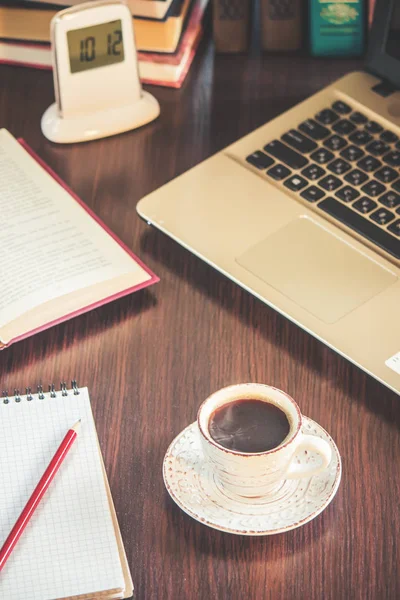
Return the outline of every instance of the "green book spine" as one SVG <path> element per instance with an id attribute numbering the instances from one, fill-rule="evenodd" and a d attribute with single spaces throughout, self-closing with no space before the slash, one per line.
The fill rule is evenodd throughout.
<path id="1" fill-rule="evenodd" d="M 311 53 L 315 56 L 358 56 L 363 54 L 365 45 L 365 25 L 366 13 L 364 0 L 341 0 L 337 1 L 323 0 L 310 0 L 310 8 L 309 12 L 310 22 L 310 45 Z"/>

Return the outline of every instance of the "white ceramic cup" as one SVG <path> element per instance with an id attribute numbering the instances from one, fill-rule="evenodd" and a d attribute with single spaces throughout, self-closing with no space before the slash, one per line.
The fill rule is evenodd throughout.
<path id="1" fill-rule="evenodd" d="M 285 392 L 267 385 L 251 383 L 245 383 L 224 388 L 214 393 L 205 400 L 199 409 L 197 419 L 203 451 L 205 456 L 221 485 L 229 492 L 247 498 L 254 498 L 274 493 L 285 479 L 295 479 L 311 476 L 323 470 L 329 465 L 331 458 L 331 449 L 328 443 L 320 438 L 301 433 L 302 415 L 296 402 Z M 209 421 L 215 410 L 237 399 L 257 399 L 274 404 L 286 413 L 290 426 L 289 433 L 279 446 L 268 451 L 256 453 L 244 453 L 225 448 L 212 438 L 209 431 Z M 301 464 L 295 460 L 295 453 L 309 451 L 320 454 L 321 461 Z"/>

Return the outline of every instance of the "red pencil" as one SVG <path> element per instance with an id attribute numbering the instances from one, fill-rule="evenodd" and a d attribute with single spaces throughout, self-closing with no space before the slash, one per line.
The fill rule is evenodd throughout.
<path id="1" fill-rule="evenodd" d="M 59 468 L 77 436 L 77 432 L 81 423 L 80 419 L 71 429 L 69 429 L 46 470 L 33 492 L 16 523 L 10 533 L 3 545 L 0 551 L 0 573 L 18 540 L 23 532 L 30 519 L 37 507 Z"/>

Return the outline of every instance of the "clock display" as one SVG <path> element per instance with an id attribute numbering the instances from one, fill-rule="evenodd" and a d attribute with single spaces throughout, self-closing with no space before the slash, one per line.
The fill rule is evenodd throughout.
<path id="1" fill-rule="evenodd" d="M 121 19 L 88 27 L 67 31 L 68 48 L 71 74 L 87 70 L 110 65 L 124 61 L 124 50 Z"/>

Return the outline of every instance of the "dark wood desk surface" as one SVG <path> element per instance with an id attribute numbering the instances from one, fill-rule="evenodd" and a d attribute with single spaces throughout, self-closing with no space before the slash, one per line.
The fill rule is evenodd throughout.
<path id="1" fill-rule="evenodd" d="M 211 45 L 205 43 L 183 90 L 152 89 L 161 104 L 161 118 L 142 130 L 87 144 L 61 147 L 47 142 L 40 133 L 40 117 L 53 98 L 51 73 L 0 66 L 0 122 L 16 136 L 23 136 L 32 147 L 161 278 L 160 284 L 30 338 L 0 353 L 0 387 L 10 389 L 76 377 L 81 385 L 89 385 L 98 431 L 136 591 L 136 600 L 301 600 L 400 599 L 399 496 L 400 398 L 169 240 L 140 221 L 135 210 L 139 198 L 358 65 L 354 62 L 286 57 L 213 57 Z M 171 440 L 195 418 L 198 405 L 211 392 L 227 384 L 245 381 L 267 382 L 288 391 L 298 401 L 304 413 L 321 423 L 334 437 L 343 457 L 343 478 L 337 497 L 322 515 L 298 530 L 268 538 L 238 537 L 214 531 L 190 519 L 169 499 L 161 477 L 162 458 Z"/>

